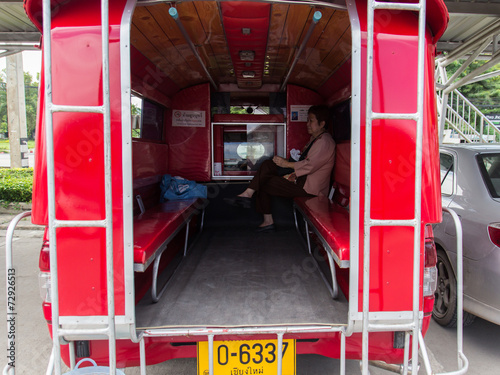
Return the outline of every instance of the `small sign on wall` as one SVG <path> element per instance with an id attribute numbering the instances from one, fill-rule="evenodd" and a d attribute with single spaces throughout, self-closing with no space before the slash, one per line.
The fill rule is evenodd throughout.
<path id="1" fill-rule="evenodd" d="M 291 115 L 290 117 L 292 122 L 307 122 L 308 109 L 312 106 L 308 105 L 291 105 L 290 108 Z"/>
<path id="2" fill-rule="evenodd" d="M 205 127 L 206 123 L 205 122 L 205 111 L 176 110 L 174 109 L 172 113 L 172 126 L 177 127 Z"/>

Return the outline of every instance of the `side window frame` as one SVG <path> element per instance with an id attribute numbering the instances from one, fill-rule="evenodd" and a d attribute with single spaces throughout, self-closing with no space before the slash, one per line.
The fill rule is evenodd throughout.
<path id="1" fill-rule="evenodd" d="M 144 97 L 134 92 L 131 96 L 131 101 L 134 97 L 137 104 L 140 100 L 140 105 L 136 105 L 140 112 L 140 115 L 132 115 L 132 139 L 135 141 L 140 141 L 156 143 L 165 143 L 165 124 L 166 108 L 162 105 L 154 101 Z M 149 120 L 159 120 L 159 128 L 155 130 L 156 129 L 151 128 L 147 122 Z M 154 109 L 153 115 L 153 119 L 147 119 L 148 115 L 145 111 L 145 104 L 150 110 Z M 145 127 L 146 124 L 148 128 Z"/>
<path id="2" fill-rule="evenodd" d="M 442 163 L 441 165 L 442 156 L 444 155 L 448 156 L 452 158 L 452 164 L 440 182 L 441 186 L 441 195 L 444 196 L 449 197 L 454 195 L 456 191 L 456 160 L 457 160 L 456 156 L 452 153 L 445 151 L 441 150 L 440 153 L 440 172 Z M 451 192 L 445 192 L 443 191 L 443 187 L 445 180 L 450 179 L 450 172 L 451 174 Z"/>

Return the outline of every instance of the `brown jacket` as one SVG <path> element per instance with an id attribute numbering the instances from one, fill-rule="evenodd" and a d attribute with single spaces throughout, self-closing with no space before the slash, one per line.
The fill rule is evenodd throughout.
<path id="1" fill-rule="evenodd" d="M 294 167 L 297 177 L 308 175 L 303 189 L 308 193 L 317 196 L 328 196 L 330 184 L 330 179 L 335 160 L 335 142 L 329 133 L 324 133 L 318 137 L 310 149 L 305 159 L 294 164 Z"/>

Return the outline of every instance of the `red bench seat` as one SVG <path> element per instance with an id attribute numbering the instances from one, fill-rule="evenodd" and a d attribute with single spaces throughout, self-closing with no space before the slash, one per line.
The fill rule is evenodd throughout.
<path id="1" fill-rule="evenodd" d="M 134 271 L 139 272 L 144 272 L 154 261 L 153 270 L 153 277 L 151 287 L 152 302 L 158 302 L 161 296 L 169 283 L 165 283 L 162 288 L 158 292 L 158 282 L 159 264 L 163 253 L 172 239 L 184 228 L 186 228 L 184 243 L 184 256 L 186 256 L 189 233 L 189 226 L 192 216 L 201 213 L 200 233 L 203 227 L 204 211 L 207 202 L 205 199 L 194 198 L 194 199 L 178 201 L 170 201 L 158 204 L 150 207 L 140 214 L 134 217 Z"/>
<path id="2" fill-rule="evenodd" d="M 179 201 L 170 201 L 159 204 L 147 210 L 143 214 L 137 215 L 134 219 L 134 262 L 136 271 L 144 271 L 156 257 L 155 253 L 160 249 L 160 247 L 174 237 L 178 232 L 189 220 L 192 216 L 202 210 L 204 206 L 203 199 L 194 199 Z"/>
<path id="3" fill-rule="evenodd" d="M 349 213 L 347 209 L 334 202 L 329 201 L 327 197 L 300 197 L 294 199 L 295 208 L 299 210 L 303 217 L 307 219 L 311 225 L 315 228 L 322 240 L 324 240 L 333 253 L 334 259 L 340 268 L 349 268 Z"/>

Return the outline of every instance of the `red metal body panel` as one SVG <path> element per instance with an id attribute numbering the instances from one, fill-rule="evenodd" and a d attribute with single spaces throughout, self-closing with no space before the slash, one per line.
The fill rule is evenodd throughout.
<path id="1" fill-rule="evenodd" d="M 266 3 L 250 2 L 221 2 L 221 12 L 226 34 L 227 41 L 233 63 L 234 71 L 238 81 L 238 86 L 242 88 L 260 88 L 262 84 L 265 56 L 270 17 L 270 4 Z M 240 57 L 240 51 L 251 50 L 255 55 L 251 62 L 251 67 L 247 67 Z M 244 71 L 250 71 L 254 72 L 254 77 L 240 82 Z M 242 25 L 247 28 L 251 28 L 251 33 L 247 35 L 243 34 L 242 29 Z"/>
<path id="2" fill-rule="evenodd" d="M 169 166 L 169 173 L 173 175 L 178 175 L 191 180 L 202 181 L 210 181 L 211 177 L 211 163 L 210 120 L 210 88 L 208 83 L 186 89 L 176 94 L 172 101 L 172 108 L 166 111 L 166 125 L 167 143 L 169 146 L 168 160 Z M 183 110 L 201 111 L 205 112 L 205 127 L 176 127 L 172 126 L 172 111 Z"/>
<path id="3" fill-rule="evenodd" d="M 374 112 L 399 113 L 414 113 L 417 109 L 417 40 L 418 20 L 412 12 L 398 12 L 397 17 L 386 10 L 375 13 L 373 104 Z M 413 217 L 413 208 L 415 185 L 415 163 L 412 155 L 415 148 L 416 124 L 412 121 L 386 120 L 373 121 L 371 217 L 379 219 L 409 219 Z M 413 230 L 393 227 L 372 228 L 371 235 L 370 311 L 412 311 L 412 296 L 407 293 L 401 294 L 401 290 L 411 290 L 413 270 Z M 430 173 L 430 179 L 424 179 L 422 195 L 423 199 L 422 223 L 440 221 L 440 206 L 439 189 L 439 177 L 436 173 L 438 157 L 434 142 L 428 135 L 436 131 L 435 115 L 434 109 L 435 93 L 428 90 L 433 84 L 427 84 L 424 101 L 425 105 L 424 113 L 431 113 L 424 119 L 424 128 L 428 128 L 423 147 L 423 170 Z M 366 2 L 360 1 L 356 3 L 362 31 L 362 50 L 361 57 L 362 71 L 361 104 L 361 147 L 362 153 L 360 173 L 360 180 L 364 182 L 365 116 L 366 85 Z M 433 82 L 433 66 L 428 66 L 433 56 L 432 52 L 426 59 L 425 79 L 429 82 Z M 362 222 L 364 215 L 364 183 L 361 187 L 360 217 Z M 360 256 L 359 281 L 362 288 L 363 257 L 361 252 Z M 359 309 L 362 310 L 362 290 L 359 290 Z M 363 231 L 360 230 L 360 248 L 363 248 Z M 425 245 L 422 224 L 421 248 Z M 428 32 L 427 43 L 432 44 L 432 37 Z M 426 53 L 430 53 L 433 48 L 427 48 Z M 423 264 L 423 251 L 420 262 Z"/>
<path id="4" fill-rule="evenodd" d="M 176 358 L 193 358 L 197 357 L 196 341 L 194 337 L 169 338 L 165 337 L 149 337 L 144 339 L 147 356 L 147 365 L 152 365 Z M 324 334 L 285 335 L 283 339 L 296 339 L 296 354 L 316 354 L 332 358 L 340 358 L 340 333 Z M 370 348 L 369 360 L 379 360 L 398 364 L 403 362 L 403 350 L 393 348 L 393 332 L 378 332 L 369 334 Z M 134 367 L 139 366 L 139 345 L 125 340 L 118 340 L 117 345 L 117 367 Z M 362 338 L 360 333 L 356 333 L 346 339 L 346 360 L 357 360 L 361 359 Z M 108 345 L 106 340 L 92 341 L 90 347 L 92 358 L 99 364 L 104 365 L 108 363 L 107 353 Z M 264 335 L 258 336 L 251 335 L 247 336 L 215 336 L 213 340 L 264 340 L 275 339 L 274 335 Z M 67 364 L 69 360 L 69 354 L 66 347 L 63 347 L 63 359 Z M 424 320 L 423 329 L 423 335 L 427 330 L 429 320 Z M 199 341 L 207 341 L 201 337 Z M 185 343 L 182 345 L 175 345 L 179 343 Z"/>
<path id="5" fill-rule="evenodd" d="M 44 71 L 44 60 L 42 57 L 42 64 L 41 69 L 39 90 L 36 122 L 35 145 L 36 153 L 34 169 L 33 187 L 32 194 L 32 214 L 31 219 L 34 224 L 41 225 L 47 225 L 48 219 L 48 213 L 47 209 L 48 205 L 47 186 L 47 173 L 45 172 L 47 163 L 47 157 L 44 126 L 45 112 L 45 78 L 43 73 Z"/>
<path id="6" fill-rule="evenodd" d="M 54 134 L 57 219 L 104 219 L 104 179 L 103 124 L 102 115 L 92 114 L 59 113 L 54 116 Z M 70 2 L 58 10 L 52 19 L 53 103 L 68 105 L 102 105 L 100 12 L 100 1 Z M 63 228 L 57 230 L 59 278 L 60 316 L 85 315 L 106 315 L 106 274 L 104 266 L 104 229 Z M 124 315 L 122 209 L 121 122 L 121 104 L 111 106 L 114 227 L 116 306 L 117 315 Z M 120 103 L 119 34 L 119 25 L 125 1 L 115 0 L 110 7 L 110 65 L 118 68 L 110 69 L 110 94 L 112 103 Z M 43 197 L 47 196 L 46 186 L 39 184 L 46 181 L 46 159 L 42 147 L 37 151 L 41 157 L 37 158 L 35 171 L 36 188 L 33 193 Z M 37 223 L 46 224 L 47 207 L 45 197 L 33 207 Z M 39 117 L 38 145 L 43 142 L 45 134 L 43 117 Z M 76 268 L 86 272 L 75 272 L 75 265 L 84 266 Z"/>

